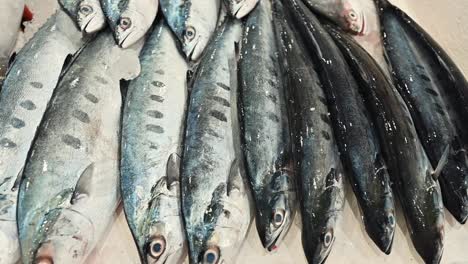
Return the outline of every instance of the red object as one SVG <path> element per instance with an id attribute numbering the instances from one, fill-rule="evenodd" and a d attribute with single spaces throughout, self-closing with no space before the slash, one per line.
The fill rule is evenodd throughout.
<path id="1" fill-rule="evenodd" d="M 34 16 L 34 15 L 26 5 L 25 5 L 22 18 L 22 22 L 27 22 L 32 20 Z"/>

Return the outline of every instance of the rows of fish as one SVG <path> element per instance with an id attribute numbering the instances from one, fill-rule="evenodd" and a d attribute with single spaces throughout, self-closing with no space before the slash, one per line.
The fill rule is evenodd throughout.
<path id="1" fill-rule="evenodd" d="M 59 0 L 60 8 L 10 62 L 0 99 L 0 263 L 84 263 L 105 235 L 121 202 L 142 263 L 181 263 L 188 257 L 190 263 L 234 263 L 254 217 L 260 241 L 268 252 L 280 247 L 293 222 L 297 208 L 302 220 L 302 243 L 308 263 L 324 263 L 331 251 L 344 202 L 344 184 L 349 181 L 358 202 L 366 232 L 382 252 L 390 255 L 396 227 L 395 205 L 397 198 L 401 204 L 415 249 L 426 263 L 440 263 L 444 242 L 444 205 L 461 224 L 468 218 L 468 132 L 468 83 L 453 61 L 429 35 L 401 10 L 384 0 L 376 0 L 374 28 L 379 24 L 382 47 L 372 49 L 358 41 L 367 32 L 362 10 L 348 5 L 346 1 L 300 0 L 129 0 Z"/>

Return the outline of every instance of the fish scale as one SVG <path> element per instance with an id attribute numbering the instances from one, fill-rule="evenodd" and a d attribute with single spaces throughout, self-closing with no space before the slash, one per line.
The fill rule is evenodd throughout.
<path id="1" fill-rule="evenodd" d="M 180 53 L 176 44 L 177 39 L 172 33 L 164 20 L 161 20 L 149 37 L 140 55 L 142 67 L 141 75 L 129 84 L 123 116 L 122 128 L 121 186 L 124 208 L 129 225 L 136 240 L 143 263 L 180 263 L 186 255 L 186 246 L 181 213 L 179 183 L 179 169 L 187 99 L 187 91 L 186 74 L 188 67 L 184 57 Z M 149 245 L 161 245 L 161 252 L 152 252 Z"/>
<path id="2" fill-rule="evenodd" d="M 81 263 L 93 249 L 113 218 L 114 211 L 119 201 L 118 182 L 118 153 L 121 101 L 119 85 L 120 80 L 134 77 L 138 72 L 137 52 L 130 50 L 126 52 L 115 46 L 111 33 L 107 32 L 101 34 L 85 48 L 62 78 L 59 84 L 49 107 L 46 112 L 25 166 L 18 197 L 18 225 L 22 256 L 22 262 L 26 264 L 45 259 L 57 263 Z M 125 62 L 126 70 L 117 66 Z M 75 253 L 69 254 L 72 249 Z"/>
<path id="3" fill-rule="evenodd" d="M 328 116 L 328 107 L 324 99 L 324 92 L 314 65 L 303 55 L 307 51 L 298 39 L 298 32 L 288 25 L 282 5 L 277 1 L 274 6 L 274 19 L 278 42 L 281 43 L 280 52 L 284 62 L 282 67 L 288 79 L 292 110 L 290 114 L 293 130 L 295 165 L 300 190 L 302 221 L 302 242 L 305 255 L 310 263 L 322 263 L 328 257 L 335 239 L 334 231 L 339 217 L 343 209 L 344 202 L 343 171 L 332 129 Z"/>
<path id="4" fill-rule="evenodd" d="M 377 246 L 385 253 L 390 253 L 395 229 L 394 200 L 391 190 L 389 174 L 386 168 L 380 143 L 374 125 L 359 93 L 358 87 L 343 56 L 331 37 L 327 33 L 313 13 L 299 0 L 284 0 L 290 8 L 292 20 L 304 37 L 303 41 L 309 45 L 311 50 L 309 54 L 311 59 L 318 69 L 319 75 L 330 110 L 330 119 L 334 130 L 342 161 L 362 212 L 365 227 L 368 234 Z"/>
<path id="5" fill-rule="evenodd" d="M 216 262 L 231 261 L 236 258 L 240 246 L 246 236 L 251 217 L 248 198 L 241 174 L 242 164 L 238 159 L 238 142 L 239 132 L 237 122 L 237 114 L 236 101 L 237 87 L 232 78 L 236 78 L 235 43 L 239 41 L 241 30 L 241 22 L 227 19 L 221 27 L 201 60 L 195 75 L 188 109 L 181 174 L 182 207 L 189 250 L 190 263 L 206 263 L 206 258 L 215 258 Z M 229 102 L 229 106 L 221 102 Z"/>
<path id="6" fill-rule="evenodd" d="M 16 224 L 16 213 L 17 187 L 26 158 L 32 142 L 50 99 L 59 79 L 60 74 L 67 58 L 75 53 L 85 44 L 85 40 L 81 38 L 81 34 L 75 27 L 72 21 L 65 13 L 58 11 L 39 30 L 18 54 L 6 77 L 3 89 L 0 94 L 0 154 L 2 158 L 0 162 L 0 179 L 3 183 L 0 187 L 0 194 L 4 195 L 0 202 L 1 211 L 0 218 L 7 220 L 0 223 L 0 243 L 5 252 L 0 249 L 0 263 L 14 263 L 19 257 Z"/>

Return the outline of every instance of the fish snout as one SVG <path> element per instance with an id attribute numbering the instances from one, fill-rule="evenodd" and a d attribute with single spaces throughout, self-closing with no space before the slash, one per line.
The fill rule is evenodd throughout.
<path id="1" fill-rule="evenodd" d="M 16 263 L 20 257 L 20 252 L 16 226 L 15 222 L 11 221 L 6 221 L 0 224 L 0 263 Z"/>
<path id="2" fill-rule="evenodd" d="M 391 211 L 386 212 L 377 217 L 367 217 L 364 219 L 372 219 L 375 221 L 367 221 L 366 228 L 367 232 L 371 238 L 380 250 L 386 254 L 389 255 L 391 252 L 396 225 L 396 221 L 395 216 L 392 209 Z"/>
<path id="3" fill-rule="evenodd" d="M 441 225 L 431 232 L 426 231 L 425 233 L 415 237 L 413 241 L 415 245 L 416 250 L 423 259 L 425 263 L 437 264 L 440 263 L 443 252 L 444 246 L 444 240 L 445 234 L 443 225 Z"/>

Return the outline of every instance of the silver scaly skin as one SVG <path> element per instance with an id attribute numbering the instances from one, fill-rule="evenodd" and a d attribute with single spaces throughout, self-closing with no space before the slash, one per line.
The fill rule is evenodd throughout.
<path id="1" fill-rule="evenodd" d="M 71 19 L 64 13 L 59 11 L 48 20 L 18 54 L 13 64 L 10 68 L 0 95 L 0 227 L 0 263 L 15 263 L 19 256 L 19 247 L 17 234 L 16 219 L 17 187 L 25 161 L 38 127 L 55 88 L 66 59 L 85 45 L 82 35 L 76 28 Z"/>
<path id="2" fill-rule="evenodd" d="M 176 39 L 164 20 L 161 20 L 149 37 L 140 55 L 142 70 L 141 74 L 129 84 L 123 115 L 122 132 L 121 185 L 125 214 L 137 244 L 143 263 L 159 263 L 174 264 L 181 263 L 186 256 L 187 250 L 181 214 L 179 173 L 187 98 L 187 86 L 186 77 L 188 66 L 183 56 L 178 49 Z"/>
<path id="3" fill-rule="evenodd" d="M 24 169 L 24 174 L 20 186 L 18 200 L 18 227 L 23 263 L 83 263 L 107 229 L 113 218 L 114 211 L 119 202 L 119 135 L 121 106 L 120 79 L 133 79 L 139 72 L 138 52 L 131 49 L 123 50 L 116 46 L 110 32 L 104 32 L 88 45 L 61 79 L 50 106 L 47 110 Z"/>
<path id="4" fill-rule="evenodd" d="M 241 58 L 239 64 L 241 113 L 242 125 L 242 145 L 245 158 L 247 175 L 252 189 L 256 207 L 256 223 L 260 238 L 264 247 L 270 251 L 275 249 L 287 233 L 293 221 L 296 205 L 296 188 L 293 167 L 292 145 L 288 120 L 286 92 L 286 86 L 282 77 L 273 26 L 271 4 L 270 0 L 262 0 L 247 19 L 242 41 Z"/>
<path id="5" fill-rule="evenodd" d="M 102 8 L 112 30 L 113 30 L 115 39 L 118 45 L 123 48 L 127 48 L 133 45 L 143 38 L 150 29 L 156 17 L 158 11 L 159 1 L 157 0 L 100 0 Z"/>
<path id="6" fill-rule="evenodd" d="M 94 33 L 101 30 L 106 26 L 106 22 L 104 14 L 99 0 L 58 0 L 61 7 L 74 19 L 77 24 L 78 28 L 82 31 L 89 34 Z"/>
<path id="7" fill-rule="evenodd" d="M 213 35 L 218 24 L 218 20 L 222 0 L 160 0 L 163 13 L 167 20 L 169 25 L 180 41 L 182 49 L 188 60 L 196 61 L 200 58 Z"/>
<path id="8" fill-rule="evenodd" d="M 190 263 L 233 263 L 244 240 L 251 220 L 250 209 L 247 188 L 242 176 L 242 162 L 239 158 L 239 130 L 237 119 L 237 95 L 235 51 L 235 42 L 239 41 L 241 33 L 241 22 L 235 19 L 229 19 L 220 27 L 216 36 L 209 45 L 206 52 L 201 61 L 196 73 L 189 103 L 184 148 L 181 171 L 182 207 L 189 250 Z"/>

